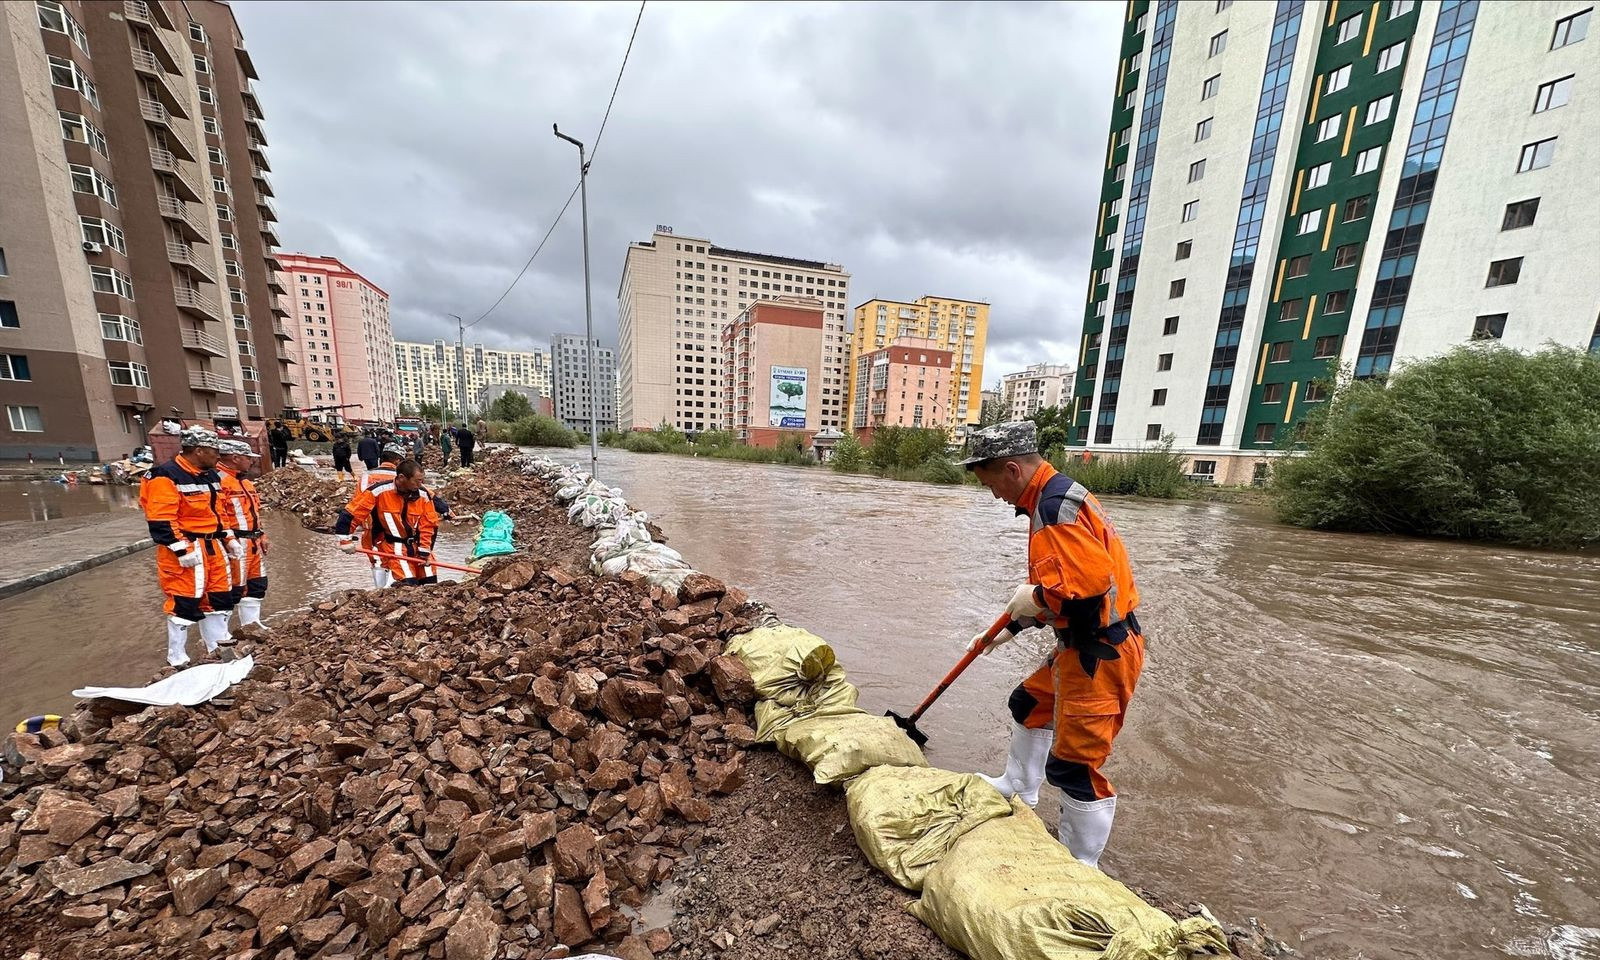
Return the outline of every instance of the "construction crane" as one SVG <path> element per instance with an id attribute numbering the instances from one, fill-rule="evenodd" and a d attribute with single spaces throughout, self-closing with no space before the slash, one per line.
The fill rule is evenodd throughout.
<path id="1" fill-rule="evenodd" d="M 320 418 L 309 418 L 306 414 L 363 407 L 363 404 L 341 404 L 299 408 L 285 408 L 277 419 L 289 431 L 293 439 L 309 442 L 325 442 L 333 439 L 336 424 L 323 422 Z M 342 416 L 334 419 L 343 420 Z"/>

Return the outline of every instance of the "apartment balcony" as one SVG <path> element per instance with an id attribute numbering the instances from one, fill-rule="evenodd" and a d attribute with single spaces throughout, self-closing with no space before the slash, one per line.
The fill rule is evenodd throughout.
<path id="1" fill-rule="evenodd" d="M 204 223 L 192 213 L 184 201 L 173 197 L 157 196 L 158 208 L 162 217 L 174 222 L 187 239 L 194 241 L 209 242 L 210 235 Z"/>
<path id="2" fill-rule="evenodd" d="M 264 146 L 271 145 L 265 133 L 263 118 L 247 109 L 245 117 L 249 137 Z"/>
<path id="3" fill-rule="evenodd" d="M 247 146 L 252 155 L 253 164 L 263 169 L 270 172 L 271 168 L 265 153 L 266 144 L 254 137 L 248 137 Z"/>
<path id="4" fill-rule="evenodd" d="M 157 94 L 162 104 L 175 115 L 187 119 L 189 118 L 188 106 L 175 85 L 174 77 L 153 53 L 134 47 L 130 52 L 134 69 L 157 80 Z"/>
<path id="5" fill-rule="evenodd" d="M 263 219 L 261 222 L 260 232 L 264 240 L 269 246 L 276 247 L 281 246 L 281 241 L 276 233 L 271 221 Z"/>
<path id="6" fill-rule="evenodd" d="M 252 165 L 252 176 L 259 193 L 269 196 L 275 196 L 271 181 L 266 171 L 256 166 Z"/>
<path id="7" fill-rule="evenodd" d="M 286 369 L 280 371 L 280 384 L 291 387 L 300 386 L 300 381 L 295 378 L 293 374 Z"/>
<path id="8" fill-rule="evenodd" d="M 181 125 L 174 123 L 171 112 L 159 101 L 140 97 L 139 102 L 141 113 L 144 119 L 160 128 L 173 152 L 185 160 L 197 162 L 198 156 L 193 143 Z"/>
<path id="9" fill-rule="evenodd" d="M 277 272 L 269 266 L 267 284 L 270 290 L 277 294 L 284 295 L 288 294 L 288 289 L 280 279 L 279 281 Z"/>
<path id="10" fill-rule="evenodd" d="M 201 294 L 194 288 L 181 286 L 174 289 L 175 304 L 181 309 L 203 320 L 220 322 L 224 319 L 215 301 Z"/>
<path id="11" fill-rule="evenodd" d="M 281 298 L 273 295 L 270 299 L 270 310 L 275 316 L 287 318 L 292 314 L 283 306 Z M 285 331 L 282 335 L 285 339 L 294 339 Z"/>
<path id="12" fill-rule="evenodd" d="M 227 355 L 225 345 L 221 339 L 192 329 L 183 329 L 182 334 L 182 344 L 184 348 L 196 353 L 220 358 Z"/>
<path id="13" fill-rule="evenodd" d="M 294 341 L 293 337 L 285 325 L 280 322 L 274 322 L 273 327 L 273 333 L 276 339 L 280 341 Z"/>
<path id="14" fill-rule="evenodd" d="M 246 77 L 252 80 L 260 78 L 248 51 L 242 46 L 235 46 L 234 51 L 240 66 Z"/>
<path id="15" fill-rule="evenodd" d="M 275 204 L 263 194 L 259 191 L 257 191 L 255 202 L 263 220 L 269 220 L 275 222 L 279 220 L 276 209 Z"/>
<path id="16" fill-rule="evenodd" d="M 192 371 L 188 374 L 191 390 L 214 393 L 234 393 L 234 385 L 227 377 L 207 371 Z"/>
<path id="17" fill-rule="evenodd" d="M 169 175 L 176 181 L 180 194 L 187 192 L 183 199 L 199 202 L 205 199 L 205 195 L 201 193 L 193 181 L 181 166 L 177 158 L 170 150 L 154 147 L 150 147 L 151 166 L 156 172 Z"/>
<path id="18" fill-rule="evenodd" d="M 214 267 L 195 255 L 194 250 L 185 244 L 170 241 L 166 243 L 167 255 L 170 262 L 188 270 L 192 277 L 196 276 L 207 283 L 215 283 Z"/>
<path id="19" fill-rule="evenodd" d="M 299 361 L 286 352 L 286 348 L 280 345 L 276 357 L 280 364 L 297 365 Z"/>
<path id="20" fill-rule="evenodd" d="M 138 19 L 153 27 L 169 30 L 177 30 L 178 26 L 164 6 L 158 2 L 149 4 L 135 0 L 132 2 L 125 2 L 124 15 L 131 19 Z"/>
<path id="21" fill-rule="evenodd" d="M 256 116 L 260 117 L 264 116 L 264 112 L 261 108 L 259 100 L 253 83 L 247 81 L 244 85 L 241 91 L 241 95 L 245 102 L 247 109 L 254 112 Z"/>

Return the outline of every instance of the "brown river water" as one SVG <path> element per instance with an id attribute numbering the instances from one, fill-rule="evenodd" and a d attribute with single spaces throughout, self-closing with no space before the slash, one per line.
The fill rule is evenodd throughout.
<path id="1" fill-rule="evenodd" d="M 1134 560 L 1151 647 L 1144 676 L 1107 770 L 1122 798 L 1103 866 L 1114 876 L 1174 898 L 1203 902 L 1228 923 L 1256 917 L 1307 958 L 1600 959 L 1600 557 L 1401 539 L 1314 533 L 1276 525 L 1259 507 L 1105 499 Z M 969 637 L 988 624 L 1025 573 L 1026 522 L 978 487 L 937 487 L 789 468 L 603 451 L 600 474 L 659 522 L 692 564 L 738 585 L 833 643 L 868 709 L 908 712 L 960 656 Z M 71 707 L 68 689 L 80 683 L 132 682 L 162 663 L 149 558 L 137 555 L 0 602 L 0 719 Z M 1048 650 L 1036 632 L 977 662 L 921 722 L 932 763 L 952 769 L 1000 770 L 1008 727 L 1005 696 Z M 278 517 L 268 614 L 362 582 L 361 566 Z M 441 556 L 465 554 L 465 528 L 457 528 Z M 16 518 L 14 499 L 0 484 L 0 519 Z M 1058 795 L 1047 788 L 1039 811 L 1053 822 Z M 559 451 L 558 458 L 586 462 L 586 451 Z"/>

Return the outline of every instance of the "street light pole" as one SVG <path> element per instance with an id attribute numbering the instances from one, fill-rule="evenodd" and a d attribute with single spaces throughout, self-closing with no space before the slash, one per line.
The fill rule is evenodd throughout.
<path id="1" fill-rule="evenodd" d="M 466 379 L 465 368 L 466 360 L 464 350 L 464 324 L 461 317 L 453 314 L 446 315 L 457 320 L 458 324 L 457 365 L 458 369 L 458 399 L 460 415 L 464 424 L 467 417 L 466 396 Z"/>
<path id="2" fill-rule="evenodd" d="M 598 414 L 597 343 L 594 336 L 592 317 L 586 182 L 588 164 L 585 155 L 585 146 L 581 141 L 560 132 L 558 125 L 553 123 L 554 136 L 575 145 L 579 152 L 585 298 L 586 332 L 586 350 L 588 358 L 588 378 L 590 414 L 590 449 L 591 477 L 598 478 Z"/>

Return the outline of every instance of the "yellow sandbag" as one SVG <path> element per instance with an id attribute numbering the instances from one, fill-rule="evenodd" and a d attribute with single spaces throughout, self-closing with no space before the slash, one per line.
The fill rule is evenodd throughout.
<path id="1" fill-rule="evenodd" d="M 804 694 L 787 705 L 771 700 L 760 700 L 755 709 L 757 743 L 774 743 L 778 733 L 794 723 L 815 717 L 855 713 L 858 691 L 854 685 L 843 679 L 843 670 L 835 666 L 836 676 L 831 673 L 824 681 L 811 685 Z"/>
<path id="2" fill-rule="evenodd" d="M 843 669 L 837 666 L 833 650 L 821 638 L 801 629 L 785 626 L 760 628 L 735 637 L 726 645 L 726 652 L 740 657 L 752 675 L 758 697 L 790 705 L 806 695 L 818 684 L 830 684 L 844 679 Z"/>
<path id="3" fill-rule="evenodd" d="M 878 766 L 864 772 L 846 786 L 849 818 L 859 846 L 871 862 L 905 889 L 921 891 L 925 876 L 963 835 L 988 820 L 1011 815 L 1011 805 L 997 790 L 974 774 L 964 774 L 926 767 Z"/>
<path id="4" fill-rule="evenodd" d="M 925 877 L 922 898 L 908 906 L 911 912 L 950 945 L 975 960 L 1188 960 L 1208 948 L 1228 953 L 1223 931 L 1202 916 L 1176 922 L 1100 871 L 1077 862 L 1027 806 L 1013 800 L 1012 816 L 990 820 L 968 831 Z"/>
<path id="5" fill-rule="evenodd" d="M 856 711 L 849 713 L 823 715 L 796 722 L 777 732 L 775 742 L 782 753 L 806 763 L 812 770 L 815 782 L 822 784 L 838 783 L 878 766 L 928 766 L 921 751 L 891 719 Z"/>

